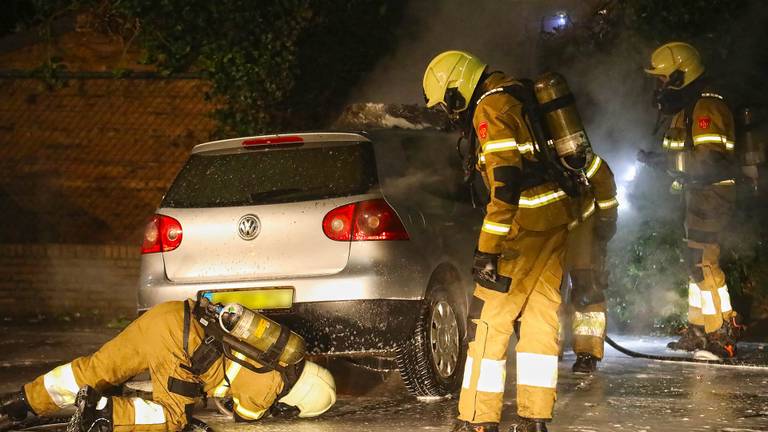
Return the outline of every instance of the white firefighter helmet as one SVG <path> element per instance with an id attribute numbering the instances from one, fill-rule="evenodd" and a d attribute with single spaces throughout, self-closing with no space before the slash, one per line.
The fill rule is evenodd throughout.
<path id="1" fill-rule="evenodd" d="M 310 361 L 306 361 L 302 373 L 287 395 L 281 398 L 279 402 L 298 408 L 300 412 L 298 417 L 315 417 L 320 415 L 325 412 L 333 406 L 336 400 L 336 388 L 334 379 L 330 372 L 326 369 Z"/>

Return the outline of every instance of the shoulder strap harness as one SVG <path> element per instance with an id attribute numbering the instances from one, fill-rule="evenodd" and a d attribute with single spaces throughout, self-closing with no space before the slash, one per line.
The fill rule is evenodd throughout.
<path id="1" fill-rule="evenodd" d="M 535 162 L 523 159 L 527 182 L 520 186 L 522 190 L 548 182 L 554 182 L 571 197 L 579 196 L 581 191 L 578 183 L 558 161 L 557 155 L 553 154 L 548 144 L 549 139 L 545 124 L 542 118 L 543 114 L 556 110 L 573 102 L 573 95 L 553 100 L 540 106 L 533 90 L 533 83 L 529 80 L 521 80 L 518 83 L 495 88 L 486 92 L 479 97 L 476 105 L 490 95 L 503 92 L 509 94 L 522 103 L 523 107 L 524 123 L 528 129 L 533 142 L 533 146 L 537 161 Z"/>

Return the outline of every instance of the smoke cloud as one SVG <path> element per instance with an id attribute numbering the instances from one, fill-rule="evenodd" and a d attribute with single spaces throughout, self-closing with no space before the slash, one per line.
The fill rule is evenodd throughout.
<path id="1" fill-rule="evenodd" d="M 470 51 L 488 62 L 493 70 L 502 70 L 516 76 L 527 76 L 536 71 L 537 38 L 541 23 L 541 17 L 566 8 L 570 11 L 584 11 L 586 2 L 574 0 L 560 1 L 538 0 L 481 0 L 469 2 L 460 0 L 449 0 L 437 2 L 414 1 L 409 4 L 404 22 L 398 33 L 400 45 L 391 56 L 383 60 L 357 92 L 353 102 L 422 103 L 421 79 L 426 65 L 436 54 L 449 49 L 456 49 Z"/>
<path id="2" fill-rule="evenodd" d="M 612 167 L 619 185 L 619 197 L 622 202 L 619 233 L 610 246 L 615 255 L 627 256 L 644 219 L 663 220 L 675 225 L 681 225 L 678 198 L 668 198 L 666 186 L 654 180 L 660 176 L 635 164 L 635 155 L 639 148 L 658 149 L 659 139 L 651 134 L 657 116 L 650 102 L 653 84 L 641 71 L 655 43 L 641 40 L 632 34 L 620 34 L 607 51 L 591 49 L 584 56 L 569 54 L 568 59 L 546 58 L 551 67 L 544 64 L 545 41 L 539 36 L 543 18 L 566 11 L 576 25 L 590 17 L 599 2 L 571 1 L 477 0 L 472 2 L 457 1 L 435 2 L 411 2 L 404 25 L 400 30 L 400 46 L 390 57 L 383 60 L 356 93 L 353 102 L 423 103 L 421 81 L 426 64 L 438 53 L 450 49 L 467 50 L 490 64 L 491 70 L 501 70 L 512 76 L 532 78 L 546 70 L 555 70 L 565 75 L 575 96 L 593 147 Z M 643 299 L 654 299 L 639 311 L 640 300 L 636 305 L 616 305 L 635 315 L 631 321 L 646 325 L 652 323 L 655 317 L 671 313 L 685 303 L 680 292 L 680 279 L 685 277 L 677 256 L 672 256 L 677 265 L 657 273 L 653 280 L 637 280 L 628 274 L 614 279 L 626 284 L 620 290 L 638 290 Z M 634 208 L 628 196 L 639 193 L 652 195 L 658 193 L 655 205 L 640 209 Z M 676 251 L 666 249 L 658 258 L 667 259 Z"/>

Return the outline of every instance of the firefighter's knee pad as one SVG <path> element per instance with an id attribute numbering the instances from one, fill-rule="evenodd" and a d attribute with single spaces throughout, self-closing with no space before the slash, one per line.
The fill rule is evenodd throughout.
<path id="1" fill-rule="evenodd" d="M 598 285 L 593 270 L 571 270 L 570 275 L 573 289 L 572 294 L 572 303 L 578 308 L 604 302 L 605 298 L 603 291 Z"/>
<path id="2" fill-rule="evenodd" d="M 474 320 L 476 320 L 480 318 L 483 306 L 484 306 L 484 300 L 477 297 L 473 295 L 467 317 L 467 323 L 466 340 L 471 343 L 475 338 L 477 329 L 477 325 Z"/>

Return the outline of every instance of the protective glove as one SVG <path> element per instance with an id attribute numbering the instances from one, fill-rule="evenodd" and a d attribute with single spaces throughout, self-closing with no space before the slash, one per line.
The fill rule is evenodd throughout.
<path id="1" fill-rule="evenodd" d="M 636 159 L 640 162 L 654 169 L 658 169 L 660 170 L 666 168 L 666 155 L 662 153 L 650 151 L 646 151 L 641 149 L 636 153 Z"/>
<path id="2" fill-rule="evenodd" d="M 644 164 L 648 164 L 651 162 L 652 158 L 653 152 L 649 152 L 641 149 L 637 151 L 636 157 L 637 161 L 638 161 Z"/>
<path id="3" fill-rule="evenodd" d="M 474 256 L 472 271 L 474 281 L 481 286 L 485 288 L 504 293 L 508 292 L 511 284 L 511 278 L 498 274 L 498 260 L 501 254 L 492 254 L 486 253 L 476 250 Z"/>
<path id="4" fill-rule="evenodd" d="M 688 174 L 684 172 L 676 171 L 674 171 L 669 173 L 675 182 L 683 186 L 693 183 L 693 178 Z"/>
<path id="5" fill-rule="evenodd" d="M 617 230 L 617 221 L 612 217 L 598 217 L 597 222 L 594 227 L 594 233 L 597 240 L 603 248 L 605 247 L 609 241 L 613 238 Z"/>

